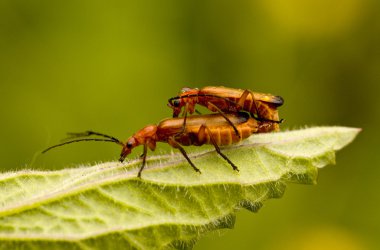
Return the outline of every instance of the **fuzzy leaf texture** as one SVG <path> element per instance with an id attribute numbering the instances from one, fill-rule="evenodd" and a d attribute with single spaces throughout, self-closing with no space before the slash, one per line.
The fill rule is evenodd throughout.
<path id="1" fill-rule="evenodd" d="M 342 127 L 315 127 L 301 130 L 276 133 L 254 135 L 240 144 L 221 149 L 240 169 L 238 173 L 209 147 L 202 147 L 190 154 L 190 158 L 201 170 L 203 174 L 195 173 L 183 157 L 178 153 L 148 157 L 147 166 L 142 174 L 142 180 L 136 177 L 141 160 L 134 160 L 124 164 L 113 162 L 56 171 L 38 171 L 26 170 L 0 174 L 0 249 L 187 249 L 192 248 L 198 238 L 207 232 L 223 228 L 233 228 L 236 210 L 243 208 L 256 212 L 267 199 L 281 197 L 287 183 L 315 184 L 319 168 L 335 163 L 335 152 L 351 142 L 361 129 Z"/>

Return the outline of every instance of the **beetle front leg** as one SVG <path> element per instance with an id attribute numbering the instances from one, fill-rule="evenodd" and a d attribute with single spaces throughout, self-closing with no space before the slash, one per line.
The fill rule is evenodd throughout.
<path id="1" fill-rule="evenodd" d="M 143 153 L 140 157 L 141 157 L 143 161 L 138 173 L 138 177 L 141 178 L 141 174 L 146 164 L 147 148 L 147 144 L 144 144 Z"/>

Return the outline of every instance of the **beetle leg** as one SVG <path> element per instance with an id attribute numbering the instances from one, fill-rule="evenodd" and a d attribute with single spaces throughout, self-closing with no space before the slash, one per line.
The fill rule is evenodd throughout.
<path id="1" fill-rule="evenodd" d="M 239 171 L 238 167 L 225 155 L 222 153 L 215 139 L 214 139 L 210 130 L 206 125 L 202 125 L 199 131 L 199 133 L 204 133 L 202 132 L 205 131 L 209 135 L 211 143 L 212 143 L 215 148 L 216 152 L 232 166 L 233 170 Z M 204 130 L 202 131 L 200 130 Z"/>
<path id="2" fill-rule="evenodd" d="M 257 102 L 252 91 L 248 90 L 244 90 L 243 94 L 242 94 L 237 103 L 241 108 L 244 108 L 244 103 L 250 93 L 251 97 L 252 95 L 252 106 L 254 107 L 256 114 L 257 117 L 252 117 L 259 121 L 267 121 L 277 123 L 279 124 L 283 122 L 283 119 L 278 120 L 274 120 L 263 118 L 261 116 L 258 107 Z"/>
<path id="3" fill-rule="evenodd" d="M 141 178 L 141 174 L 144 168 L 146 163 L 147 149 L 147 144 L 144 144 L 143 153 L 140 157 L 141 157 L 143 161 L 138 173 L 138 177 Z"/>
<path id="4" fill-rule="evenodd" d="M 93 135 L 102 137 L 110 139 L 121 145 L 123 145 L 123 143 L 119 140 L 116 138 L 112 136 L 97 132 L 89 130 L 90 131 L 87 131 L 79 133 L 67 133 L 68 137 L 63 140 L 66 140 L 79 137 L 89 137 Z"/>
<path id="5" fill-rule="evenodd" d="M 244 91 L 238 100 L 237 104 L 242 108 L 244 108 L 244 103 L 247 98 L 248 94 L 249 94 L 249 90 L 244 90 Z"/>
<path id="6" fill-rule="evenodd" d="M 173 137 L 169 137 L 168 142 L 168 144 L 175 148 L 179 149 L 182 154 L 191 166 L 196 172 L 201 173 L 200 169 L 197 168 L 193 163 L 188 156 L 186 152 L 183 148 Z"/>
<path id="7" fill-rule="evenodd" d="M 183 134 L 186 128 L 187 114 L 189 105 L 188 104 L 187 102 L 186 104 L 183 112 L 183 116 L 184 122 L 183 120 L 182 128 L 180 132 L 177 134 L 179 135 Z"/>
<path id="8" fill-rule="evenodd" d="M 219 114 L 223 116 L 226 120 L 233 128 L 235 132 L 235 134 L 239 137 L 237 138 L 241 138 L 240 134 L 236 127 L 228 117 L 224 114 L 222 110 L 220 110 L 217 106 L 210 102 L 208 102 L 208 105 L 213 107 Z"/>
<path id="9" fill-rule="evenodd" d="M 258 120 L 260 120 L 260 116 L 256 101 L 256 100 L 252 91 L 246 89 L 242 94 L 239 99 L 237 103 L 243 110 L 244 108 L 244 104 L 249 94 L 252 96 L 252 105 L 256 112 L 256 113 Z"/>

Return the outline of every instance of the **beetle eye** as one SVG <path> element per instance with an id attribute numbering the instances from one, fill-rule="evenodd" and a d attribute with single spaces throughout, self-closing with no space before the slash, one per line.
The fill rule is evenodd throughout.
<path id="1" fill-rule="evenodd" d="M 126 146 L 129 148 L 131 148 L 133 146 L 132 142 L 127 142 Z"/>
<path id="2" fill-rule="evenodd" d="M 180 101 L 181 100 L 177 99 L 173 101 L 173 106 L 175 107 L 179 107 L 180 105 Z"/>

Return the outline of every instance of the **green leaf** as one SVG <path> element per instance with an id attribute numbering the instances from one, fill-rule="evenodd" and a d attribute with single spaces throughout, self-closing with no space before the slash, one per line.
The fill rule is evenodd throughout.
<path id="1" fill-rule="evenodd" d="M 335 151 L 340 149 L 352 141 L 361 129 L 337 127 L 317 127 L 302 130 L 277 133 L 253 135 L 242 143 L 221 150 L 241 169 L 238 173 L 209 147 L 202 147 L 190 155 L 194 163 L 202 170 L 202 174 L 195 173 L 179 153 L 149 157 L 141 179 L 136 177 L 141 160 L 133 160 L 126 164 L 108 162 L 93 166 L 86 166 L 58 171 L 38 171 L 26 170 L 0 174 L 0 249 L 7 249 L 118 249 L 127 248 L 138 249 L 191 248 L 197 239 L 207 232 L 222 228 L 233 228 L 236 210 L 242 207 L 256 212 L 266 199 L 282 197 L 287 182 L 307 184 L 315 184 L 318 169 L 335 162 Z"/>

